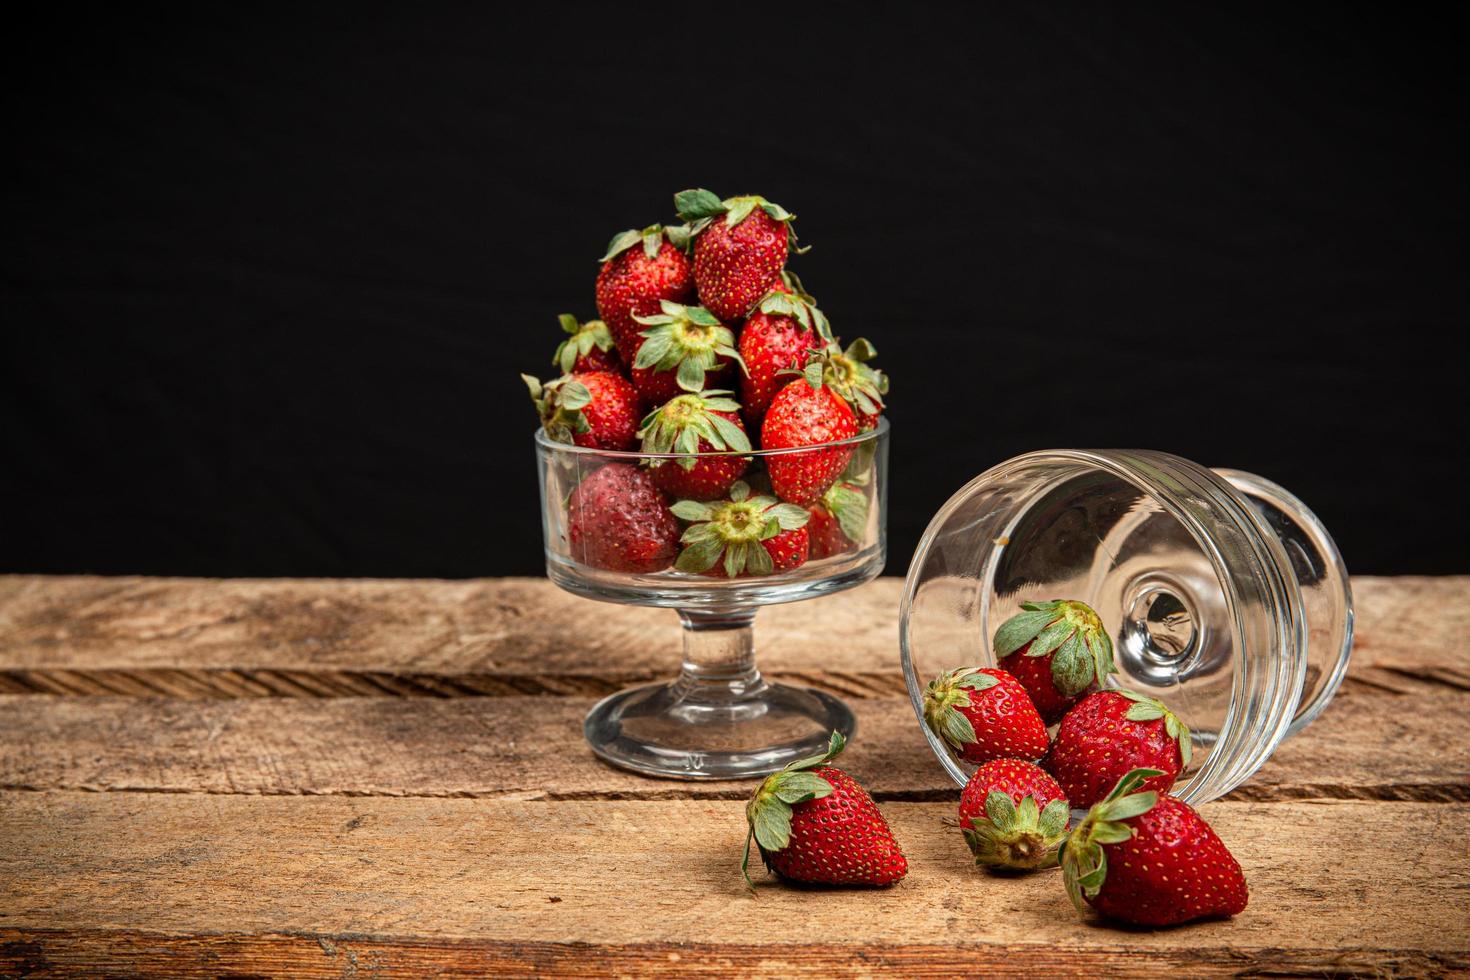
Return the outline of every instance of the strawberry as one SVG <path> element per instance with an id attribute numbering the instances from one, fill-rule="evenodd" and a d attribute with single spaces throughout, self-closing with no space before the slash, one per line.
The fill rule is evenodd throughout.
<path id="1" fill-rule="evenodd" d="M 745 316 L 776 282 L 796 239 L 790 224 L 796 216 L 758 196 L 735 197 L 722 201 L 709 190 L 685 190 L 675 195 L 675 205 L 680 217 L 687 222 L 694 239 L 694 278 L 701 303 L 719 318 L 730 320 Z"/>
<path id="2" fill-rule="evenodd" d="M 746 806 L 748 833 L 741 868 L 748 884 L 749 843 L 753 837 L 767 869 L 790 881 L 834 885 L 887 886 L 902 879 L 908 870 L 906 860 L 887 823 L 867 792 L 844 771 L 828 765 L 845 747 L 845 738 L 834 730 L 826 753 L 792 763 L 764 780 Z"/>
<path id="3" fill-rule="evenodd" d="M 813 361 L 801 375 L 781 389 L 773 400 L 762 423 L 761 443 L 764 450 L 800 447 L 848 439 L 857 435 L 857 423 L 851 408 L 823 382 L 821 363 Z M 818 501 L 848 464 L 854 450 L 849 446 L 834 446 L 808 452 L 775 455 L 768 458 L 767 467 L 774 492 L 784 500 L 806 506 Z"/>
<path id="4" fill-rule="evenodd" d="M 751 446 L 739 413 L 740 405 L 727 397 L 731 391 L 711 390 L 696 394 L 684 393 L 667 402 L 646 417 L 638 434 L 645 453 L 732 453 L 702 458 L 649 459 L 650 470 L 655 484 L 676 499 L 712 500 L 724 497 L 748 466 L 749 459 L 733 453 L 750 452 Z"/>
<path id="5" fill-rule="evenodd" d="M 632 364 L 631 379 L 648 406 L 658 405 L 687 391 L 692 392 L 704 390 L 711 374 L 718 376 L 732 360 L 740 361 L 732 331 L 702 307 L 687 307 L 671 301 L 661 301 L 659 313 L 649 316 L 634 315 L 634 320 L 643 327 Z"/>
<path id="6" fill-rule="evenodd" d="M 558 318 L 563 330 L 570 336 L 559 345 L 554 355 L 552 363 L 560 368 L 564 374 L 606 371 L 621 373 L 624 368 L 606 324 L 600 320 L 593 320 L 581 325 L 572 314 L 561 314 Z"/>
<path id="7" fill-rule="evenodd" d="M 749 485 L 738 481 L 731 486 L 728 500 L 711 503 L 682 499 L 671 508 L 674 515 L 692 523 L 680 539 L 685 546 L 675 566 L 681 571 L 727 577 L 766 575 L 799 567 L 807 560 L 809 544 L 805 526 L 810 516 L 803 508 L 765 496 L 750 496 Z"/>
<path id="8" fill-rule="evenodd" d="M 1021 606 L 1022 611 L 1002 624 L 995 635 L 992 647 L 1001 667 L 1015 676 L 1025 688 L 1047 724 L 1054 724 L 1084 694 L 1102 684 L 1109 673 L 1115 672 L 1112 643 L 1097 614 L 1085 603 L 1074 600 L 1054 600 L 1046 602 L 1024 602 Z"/>
<path id="9" fill-rule="evenodd" d="M 1046 753 L 1049 741 L 1046 727 L 1020 683 L 1006 671 L 993 668 L 961 668 L 939 676 L 927 686 L 924 696 L 924 718 L 929 730 L 963 761 L 979 764 L 1002 758 L 1034 760 Z"/>
<path id="10" fill-rule="evenodd" d="M 1145 788 L 1167 793 L 1191 759 L 1190 731 L 1176 715 L 1157 700 L 1126 690 L 1099 691 L 1082 699 L 1062 720 L 1056 739 L 1040 765 L 1055 776 L 1074 805 L 1084 807 L 1094 805 L 1125 773 L 1143 767 L 1159 772 L 1146 783 Z"/>
<path id="11" fill-rule="evenodd" d="M 758 427 L 772 398 L 791 379 L 782 372 L 803 367 L 810 351 L 821 350 L 830 334 L 830 327 L 812 297 L 804 293 L 798 279 L 788 272 L 783 275 L 746 319 L 739 336 L 739 349 L 748 371 L 741 381 L 741 397 L 745 416 L 752 426 Z"/>
<path id="12" fill-rule="evenodd" d="M 1209 825 L 1188 805 L 1175 798 L 1139 789 L 1158 773 L 1154 770 L 1142 769 L 1129 771 L 1068 836 L 1060 855 L 1067 890 L 1078 910 L 1085 913 L 1089 905 L 1106 916 L 1136 925 L 1169 926 L 1208 917 L 1231 916 L 1242 912 L 1248 904 L 1248 888 L 1239 864 Z"/>
<path id="13" fill-rule="evenodd" d="M 641 230 L 629 230 L 614 236 L 605 255 L 596 283 L 596 304 L 600 316 L 606 323 L 625 363 L 631 363 L 638 350 L 640 327 L 632 317 L 659 312 L 661 299 L 682 302 L 693 296 L 693 267 L 687 255 L 688 231 L 681 226 L 667 227 L 653 225 Z"/>
<path id="14" fill-rule="evenodd" d="M 1064 839 L 1070 814 L 1069 803 L 1053 778 L 1031 762 L 1015 759 L 995 759 L 979 767 L 966 784 L 959 807 L 959 823 L 978 866 L 1022 870 L 1054 866 L 1057 862 L 1057 848 Z"/>
<path id="15" fill-rule="evenodd" d="M 667 501 L 647 473 L 630 464 L 610 463 L 599 468 L 583 479 L 568 497 L 568 537 L 572 556 L 583 563 L 600 569 L 647 574 L 663 570 L 673 563 L 677 552 L 678 525 L 667 508 Z"/>
<path id="16" fill-rule="evenodd" d="M 565 375 L 544 385 L 534 377 L 522 374 L 549 439 L 594 449 L 623 450 L 631 448 L 636 441 L 640 414 L 638 394 L 631 384 L 619 374 L 605 370 Z"/>
<path id="17" fill-rule="evenodd" d="M 869 506 L 864 487 L 867 480 L 864 474 L 856 478 L 840 480 L 831 487 L 810 508 L 811 518 L 808 528 L 811 539 L 811 558 L 815 560 L 849 552 L 855 549 L 865 539 Z"/>
<path id="18" fill-rule="evenodd" d="M 829 387 L 847 401 L 855 413 L 860 431 L 869 431 L 876 426 L 884 405 L 883 397 L 889 391 L 889 379 L 884 373 L 866 364 L 876 356 L 876 350 L 866 339 L 858 338 L 844 350 L 835 341 L 829 342 L 823 354 L 824 378 Z"/>

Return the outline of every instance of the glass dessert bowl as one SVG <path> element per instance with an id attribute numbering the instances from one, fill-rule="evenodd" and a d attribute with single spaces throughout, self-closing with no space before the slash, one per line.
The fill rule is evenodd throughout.
<path id="1" fill-rule="evenodd" d="M 823 692 L 766 681 L 756 667 L 751 624 L 761 605 L 804 600 L 850 588 L 876 577 L 884 567 L 888 422 L 880 419 L 876 427 L 851 439 L 792 449 L 690 454 L 604 451 L 552 441 L 543 430 L 535 433 L 548 578 L 568 592 L 601 601 L 677 609 L 683 625 L 683 662 L 676 680 L 623 690 L 602 700 L 588 713 L 583 731 L 594 752 L 610 763 L 647 774 L 687 780 L 762 776 L 824 749 L 833 729 L 851 737 L 856 723 L 845 703 Z M 712 501 L 681 499 L 660 489 L 659 469 L 706 462 L 743 471 L 731 491 Z M 829 474 L 778 501 L 770 489 L 773 479 L 784 488 L 793 485 L 792 474 Z"/>
<path id="2" fill-rule="evenodd" d="M 1193 760 L 1170 792 L 1193 805 L 1217 798 L 1250 778 L 1284 738 L 1304 727 L 1324 709 L 1342 680 L 1351 650 L 1353 613 L 1348 575 L 1329 533 L 1303 503 L 1272 482 L 1240 471 L 1208 469 L 1159 451 L 1061 450 L 1025 454 L 992 468 L 961 488 L 933 518 L 910 565 L 900 617 L 901 652 L 908 690 L 931 747 L 956 783 L 963 785 L 974 767 L 958 761 L 924 723 L 923 688 L 938 673 L 966 666 L 996 667 L 992 641 L 997 628 L 1030 601 L 1078 599 L 1093 607 L 1110 633 L 1117 671 L 1105 684 L 1160 699 L 1178 714 L 1193 733 Z"/>

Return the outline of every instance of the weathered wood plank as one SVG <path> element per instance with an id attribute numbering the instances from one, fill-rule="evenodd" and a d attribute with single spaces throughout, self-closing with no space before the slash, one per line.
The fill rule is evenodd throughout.
<path id="1" fill-rule="evenodd" d="M 672 611 L 594 603 L 562 592 L 544 580 L 416 581 L 232 580 L 0 576 L 0 693 L 113 694 L 186 697 L 557 694 L 595 696 L 634 682 L 667 676 L 678 661 L 679 629 Z M 1357 651 L 1352 674 L 1367 686 L 1397 691 L 1470 688 L 1470 577 L 1355 578 L 1358 612 Z M 840 595 L 763 610 L 756 627 L 762 665 L 772 675 L 803 679 L 852 697 L 897 695 L 896 620 L 902 580 L 888 577 Z M 569 625 L 576 628 L 577 644 L 565 642 Z"/>
<path id="2" fill-rule="evenodd" d="M 593 701 L 579 698 L 474 698 L 428 701 L 389 699 L 187 701 L 0 696 L 0 788 L 35 790 L 63 789 L 292 795 L 305 794 L 564 799 L 746 798 L 749 782 L 686 783 L 642 778 L 601 764 L 582 742 L 580 720 Z M 1470 801 L 1470 695 L 1367 696 L 1349 690 L 1304 734 L 1285 743 L 1267 766 L 1236 793 L 1238 797 L 1261 801 L 1313 798 Z M 951 800 L 956 791 L 927 748 L 907 699 L 855 700 L 860 728 L 844 761 L 880 799 Z"/>
<path id="3" fill-rule="evenodd" d="M 354 942 L 469 940 L 646 948 L 662 943 L 741 948 L 765 946 L 780 964 L 787 946 L 897 948 L 954 944 L 945 961 L 966 972 L 1017 948 L 1059 963 L 1066 957 L 1133 948 L 1135 956 L 1180 953 L 1247 972 L 1266 971 L 1286 949 L 1304 951 L 1310 962 L 1366 963 L 1379 952 L 1413 951 L 1413 955 L 1463 964 L 1470 953 L 1464 910 L 1470 891 L 1470 852 L 1460 845 L 1470 806 L 1347 802 L 1277 804 L 1215 803 L 1203 811 L 1244 865 L 1252 890 L 1251 907 L 1235 920 L 1162 931 L 1115 932 L 1074 917 L 1055 872 L 1018 879 L 991 878 L 972 869 L 960 835 L 941 824 L 948 804 L 894 802 L 883 807 L 912 862 L 909 879 L 889 891 L 812 891 L 793 890 L 762 879 L 755 897 L 744 891 L 737 868 L 744 827 L 743 807 L 734 801 L 602 802 L 568 803 L 63 793 L 0 793 L 0 902 L 5 928 L 36 940 L 33 929 L 78 936 L 102 930 L 172 935 L 351 937 Z"/>

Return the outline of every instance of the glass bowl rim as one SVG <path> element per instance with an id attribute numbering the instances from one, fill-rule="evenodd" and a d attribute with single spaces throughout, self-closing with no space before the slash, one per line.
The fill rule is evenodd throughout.
<path id="1" fill-rule="evenodd" d="M 646 452 L 638 450 L 607 450 L 554 441 L 547 436 L 544 428 L 538 427 L 534 434 L 538 450 L 550 452 L 593 456 L 603 459 L 618 459 L 634 462 L 650 459 L 707 459 L 728 457 L 767 458 L 833 448 L 852 447 L 887 436 L 890 426 L 886 416 L 881 416 L 875 428 L 846 439 L 801 446 L 772 449 L 753 449 L 749 451 L 728 450 L 712 452 L 687 453 L 671 452 Z"/>

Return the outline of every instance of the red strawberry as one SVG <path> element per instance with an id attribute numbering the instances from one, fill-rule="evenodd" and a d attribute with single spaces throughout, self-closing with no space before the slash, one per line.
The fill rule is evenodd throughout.
<path id="1" fill-rule="evenodd" d="M 666 499 L 645 472 L 630 464 L 610 463 L 589 474 L 568 497 L 568 536 L 572 557 L 585 564 L 607 570 L 647 574 L 663 570 L 673 563 L 677 552 L 678 525 L 668 510 Z"/>
<path id="2" fill-rule="evenodd" d="M 867 792 L 845 772 L 827 764 L 842 751 L 846 739 L 834 730 L 825 754 L 795 762 L 765 779 L 745 807 L 749 827 L 742 867 L 747 883 L 750 841 L 753 837 L 767 869 L 790 881 L 836 885 L 885 886 L 901 880 L 907 873 L 907 862 L 889 827 Z"/>
<path id="3" fill-rule="evenodd" d="M 851 438 L 857 434 L 857 422 L 849 405 L 822 382 L 820 364 L 814 361 L 801 376 L 788 383 L 774 398 L 762 423 L 761 436 L 762 449 L 768 450 L 808 446 Z M 784 500 L 808 506 L 819 500 L 848 464 L 853 452 L 851 446 L 836 446 L 805 452 L 775 455 L 768 458 L 767 467 L 774 492 Z"/>
<path id="4" fill-rule="evenodd" d="M 835 341 L 828 344 L 824 354 L 824 378 L 829 387 L 847 401 L 855 413 L 860 431 L 868 431 L 876 426 L 884 405 L 883 397 L 889 391 L 889 379 L 884 373 L 866 364 L 876 356 L 876 350 L 866 339 L 858 338 L 843 351 Z"/>
<path id="5" fill-rule="evenodd" d="M 1102 802 L 1097 803 L 1064 843 L 1060 858 L 1069 895 L 1080 912 L 1086 912 L 1088 904 L 1106 916 L 1137 925 L 1168 926 L 1209 917 L 1232 916 L 1246 909 L 1249 894 L 1241 867 L 1209 825 L 1191 807 L 1177 799 L 1150 791 L 1137 792 L 1156 772 L 1140 768 L 1125 775 Z"/>
<path id="6" fill-rule="evenodd" d="M 980 766 L 965 786 L 959 808 L 960 827 L 979 866 L 1023 870 L 1054 866 L 1057 862 L 1057 848 L 1065 837 L 1070 811 L 1068 802 L 1055 780 L 1033 763 L 1016 759 L 997 759 Z"/>
<path id="7" fill-rule="evenodd" d="M 758 196 L 735 197 L 722 201 L 708 190 L 686 190 L 675 195 L 675 205 L 680 217 L 687 221 L 694 240 L 694 277 L 701 303 L 717 316 L 728 320 L 745 316 L 758 301 L 769 292 L 779 276 L 796 238 L 790 224 L 795 216 Z"/>
<path id="8" fill-rule="evenodd" d="M 654 482 L 667 493 L 678 499 L 711 500 L 723 498 L 748 466 L 748 458 L 736 454 L 751 451 L 751 446 L 739 414 L 740 405 L 726 396 L 732 393 L 719 389 L 694 394 L 684 393 L 667 402 L 647 416 L 639 433 L 644 453 L 730 453 L 702 458 L 653 459 L 649 461 Z"/>
<path id="9" fill-rule="evenodd" d="M 612 239 L 596 282 L 596 302 L 600 317 L 605 321 L 625 363 L 631 363 L 638 350 L 640 328 L 633 316 L 658 313 L 660 300 L 685 301 L 693 296 L 693 269 L 687 254 L 688 232 L 686 228 L 654 225 L 641 231 L 631 230 L 620 233 Z"/>
<path id="10" fill-rule="evenodd" d="M 659 313 L 649 316 L 634 316 L 635 321 L 645 328 L 639 336 L 637 351 L 632 363 L 631 378 L 647 406 L 659 405 L 687 391 L 698 392 L 722 373 L 730 362 L 740 360 L 732 331 L 703 308 L 685 306 L 669 301 L 661 301 Z"/>
<path id="11" fill-rule="evenodd" d="M 821 499 L 810 507 L 811 518 L 808 529 L 811 539 L 811 557 L 815 560 L 849 552 L 857 548 L 867 535 L 868 502 L 864 489 L 866 474 L 861 477 L 838 481 L 824 493 Z"/>
<path id="12" fill-rule="evenodd" d="M 606 371 L 621 373 L 624 368 L 606 324 L 600 320 L 593 320 L 581 325 L 572 314 L 561 314 L 558 318 L 563 330 L 570 336 L 559 345 L 554 355 L 552 363 L 560 368 L 564 374 Z"/>
<path id="13" fill-rule="evenodd" d="M 805 526 L 810 516 L 803 508 L 765 496 L 751 496 L 748 485 L 738 481 L 731 487 L 728 500 L 711 503 L 683 499 L 671 508 L 675 516 L 692 523 L 680 540 L 685 546 L 675 566 L 682 571 L 720 577 L 759 576 L 797 568 L 807 561 L 809 545 Z"/>
<path id="14" fill-rule="evenodd" d="M 640 404 L 637 392 L 627 380 L 614 372 L 599 371 L 565 375 L 544 385 L 532 376 L 522 374 L 549 439 L 590 448 L 625 451 L 634 445 L 639 426 Z"/>
<path id="15" fill-rule="evenodd" d="M 815 300 L 803 292 L 799 280 L 789 273 L 783 274 L 746 320 L 739 337 L 739 349 L 747 369 L 741 383 L 742 404 L 746 418 L 752 426 L 758 427 L 772 398 L 790 379 L 781 372 L 804 367 L 809 352 L 825 345 L 830 329 L 825 317 L 815 305 Z"/>
<path id="16" fill-rule="evenodd" d="M 924 697 L 924 718 L 929 729 L 962 760 L 978 764 L 1001 758 L 1036 759 L 1046 753 L 1049 741 L 1046 727 L 1020 683 L 1010 673 L 994 668 L 962 668 L 939 676 L 927 686 Z"/>
<path id="17" fill-rule="evenodd" d="M 1130 770 L 1147 768 L 1161 773 L 1147 781 L 1144 788 L 1166 793 L 1191 759 L 1191 741 L 1188 727 L 1159 701 L 1129 691 L 1109 690 L 1087 695 L 1063 719 L 1055 741 L 1040 765 L 1055 776 L 1075 806 L 1092 806 Z"/>
<path id="18" fill-rule="evenodd" d="M 1021 604 L 1022 611 L 1002 624 L 995 635 L 992 647 L 1001 667 L 1011 673 L 1022 683 L 1047 724 L 1053 724 L 1084 694 L 1102 684 L 1109 673 L 1115 672 L 1112 643 L 1097 614 L 1085 603 L 1074 600 L 1054 600 L 1045 602 L 1026 602 Z"/>

